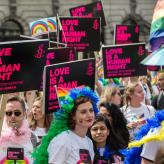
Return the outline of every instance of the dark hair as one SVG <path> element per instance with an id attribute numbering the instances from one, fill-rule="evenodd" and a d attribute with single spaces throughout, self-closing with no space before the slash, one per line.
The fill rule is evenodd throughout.
<path id="1" fill-rule="evenodd" d="M 20 103 L 22 108 L 24 112 L 26 111 L 25 104 L 24 100 L 17 96 L 14 96 L 10 98 L 7 100 L 7 103 L 11 102 L 16 101 Z"/>
<path id="2" fill-rule="evenodd" d="M 77 109 L 80 104 L 88 102 L 92 102 L 91 101 L 88 97 L 82 96 L 80 97 L 78 97 L 78 98 L 74 100 L 74 106 L 71 113 L 69 115 L 68 124 L 70 129 L 73 130 L 75 129 L 75 124 L 76 124 L 74 119 L 73 118 L 75 115 Z"/>
<path id="3" fill-rule="evenodd" d="M 111 126 L 109 121 L 107 117 L 104 115 L 100 114 L 99 113 L 96 117 L 94 122 L 92 126 L 99 122 L 104 122 L 108 130 L 110 131 L 108 136 L 106 140 L 106 146 L 109 146 L 109 150 L 113 151 L 119 154 L 121 153 L 119 153 L 119 149 L 121 149 L 121 148 L 119 144 L 119 141 L 113 130 L 112 126 Z M 96 160 L 99 159 L 99 154 L 97 150 L 96 143 L 93 139 L 91 135 L 91 127 L 88 132 L 88 135 L 91 139 L 93 143 L 94 147 L 95 157 L 94 161 L 98 161 Z"/>
<path id="4" fill-rule="evenodd" d="M 105 102 L 100 102 L 99 107 L 99 108 L 103 106 L 104 107 L 108 110 L 111 115 L 112 119 L 112 128 L 115 134 L 119 139 L 120 147 L 125 148 L 128 146 L 129 140 L 129 136 L 130 138 L 129 132 L 127 128 L 127 121 L 124 116 L 120 109 L 119 108 L 119 107 L 114 104 L 110 104 Z"/>

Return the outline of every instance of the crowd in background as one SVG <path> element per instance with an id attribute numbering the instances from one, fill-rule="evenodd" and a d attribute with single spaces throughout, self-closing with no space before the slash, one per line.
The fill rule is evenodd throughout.
<path id="1" fill-rule="evenodd" d="M 68 124 L 68 130 L 67 128 L 61 132 L 59 131 L 51 133 L 53 128 L 57 128 L 61 129 L 60 125 L 55 123 L 55 121 L 62 117 L 61 114 L 44 114 L 43 98 L 43 94 L 37 91 L 27 91 L 22 94 L 11 94 L 6 104 L 5 112 L 0 141 L 0 146 L 3 150 L 0 154 L 0 163 L 3 163 L 6 159 L 6 153 L 9 147 L 23 147 L 24 149 L 25 156 L 32 164 L 35 160 L 36 156 L 31 154 L 34 148 L 40 145 L 44 147 L 44 142 L 51 143 L 47 146 L 47 150 L 41 150 L 48 154 L 49 158 L 46 163 L 54 164 L 74 163 L 74 159 L 78 159 L 75 149 L 79 148 L 84 159 L 78 162 L 101 164 L 110 163 L 123 163 L 125 157 L 121 150 L 126 149 L 129 143 L 135 139 L 135 135 L 146 122 L 147 119 L 152 117 L 157 111 L 164 109 L 164 72 L 156 72 L 156 76 L 152 76 L 149 72 L 147 76 L 107 79 L 103 79 L 100 71 L 96 73 L 95 93 L 99 98 L 97 103 L 98 111 L 94 109 L 93 101 L 85 95 L 80 99 L 80 97 L 75 98 L 74 103 L 74 107 L 70 107 L 67 103 L 66 108 L 70 109 L 68 119 L 65 115 L 66 124 Z M 160 153 L 156 153 L 164 141 L 163 141 L 153 143 L 153 146 L 148 143 L 144 145 L 141 155 L 142 159 L 142 164 L 158 163 L 158 158 L 160 158 Z M 45 137 L 45 141 L 44 138 L 48 133 L 49 139 Z M 89 152 L 89 156 L 85 157 Z M 154 133 L 154 131 L 147 134 Z"/>

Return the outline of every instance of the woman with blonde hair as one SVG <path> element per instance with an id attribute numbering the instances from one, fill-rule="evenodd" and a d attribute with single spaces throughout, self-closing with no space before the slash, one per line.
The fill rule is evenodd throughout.
<path id="1" fill-rule="evenodd" d="M 143 104 L 144 94 L 143 89 L 140 84 L 135 82 L 136 83 L 131 83 L 126 87 L 124 95 L 124 105 L 121 109 L 124 115 L 128 122 L 128 126 L 131 138 L 132 140 L 134 137 L 134 135 L 139 129 L 146 121 L 146 119 L 151 117 L 154 114 L 155 110 L 152 106 Z"/>
<path id="2" fill-rule="evenodd" d="M 114 104 L 118 106 L 118 107 L 120 106 L 122 101 L 122 97 L 120 91 L 120 89 L 118 87 L 106 86 L 102 92 L 100 99 L 101 100 L 102 100 L 111 104 Z"/>
<path id="3" fill-rule="evenodd" d="M 32 130 L 38 138 L 38 145 L 40 142 L 42 137 L 46 135 L 50 126 L 51 122 L 53 118 L 53 115 L 51 114 L 46 114 L 46 116 L 43 110 L 43 97 L 37 97 L 34 101 L 33 105 L 32 106 L 31 113 L 32 111 L 32 116 L 29 122 L 29 125 Z"/>

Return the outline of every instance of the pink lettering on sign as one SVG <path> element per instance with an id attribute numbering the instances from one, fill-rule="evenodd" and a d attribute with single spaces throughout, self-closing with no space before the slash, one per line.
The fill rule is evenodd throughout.
<path id="1" fill-rule="evenodd" d="M 10 80 L 11 76 L 13 72 L 19 72 L 20 70 L 20 66 L 21 68 L 20 63 L 18 63 L 16 64 L 2 65 L 0 65 L 0 80 Z"/>
<path id="2" fill-rule="evenodd" d="M 128 28 L 127 26 L 117 26 L 116 36 L 116 40 L 119 41 L 128 41 L 128 40 L 131 36 L 131 34 L 127 32 Z"/>
<path id="3" fill-rule="evenodd" d="M 106 49 L 105 53 L 106 51 L 106 55 L 111 55 L 122 54 L 123 52 L 122 48 L 115 48 L 111 49 Z"/>
<path id="4" fill-rule="evenodd" d="M 125 34 L 117 34 L 117 41 L 127 41 L 131 36 L 131 34 L 129 33 Z"/>
<path id="5" fill-rule="evenodd" d="M 107 70 L 115 70 L 126 69 L 126 65 L 131 63 L 131 59 L 129 58 L 125 58 L 123 59 L 119 59 L 107 60 Z"/>
<path id="6" fill-rule="evenodd" d="M 97 19 L 95 19 L 93 23 L 93 29 L 98 30 L 99 28 L 99 24 Z"/>
<path id="7" fill-rule="evenodd" d="M 57 96 L 55 92 L 54 93 L 50 93 L 49 95 L 49 99 L 50 101 L 58 99 L 57 98 Z"/>
<path id="8" fill-rule="evenodd" d="M 97 7 L 97 11 L 101 11 L 102 10 L 102 6 L 100 2 L 98 2 L 96 6 Z"/>
<path id="9" fill-rule="evenodd" d="M 58 83 L 58 87 L 67 88 L 74 88 L 78 86 L 78 82 L 76 81 L 72 81 L 70 82 L 66 82 L 59 84 Z"/>
<path id="10" fill-rule="evenodd" d="M 54 52 L 49 52 L 46 56 L 46 65 L 50 65 L 51 64 L 50 60 L 55 58 L 55 56 Z"/>
<path id="11" fill-rule="evenodd" d="M 76 58 L 75 57 L 72 50 L 70 50 L 69 53 L 69 60 L 72 61 Z"/>
<path id="12" fill-rule="evenodd" d="M 86 8 L 84 7 L 81 7 L 77 8 L 71 10 L 73 16 L 82 16 L 83 14 L 81 13 L 85 12 Z"/>
<path id="13" fill-rule="evenodd" d="M 44 44 L 42 44 L 37 47 L 37 51 L 35 55 L 33 56 L 36 58 L 43 58 L 45 52 L 44 48 Z"/>
<path id="14" fill-rule="evenodd" d="M 85 73 L 89 76 L 92 76 L 94 74 L 94 70 L 93 63 L 91 61 L 88 65 L 87 73 Z"/>
<path id="15" fill-rule="evenodd" d="M 86 32 L 84 31 L 64 31 L 65 36 L 62 36 L 62 42 L 65 42 L 65 38 L 67 43 L 74 43 L 75 42 L 80 43 L 81 42 L 81 38 L 84 37 L 86 37 Z"/>
<path id="16" fill-rule="evenodd" d="M 12 55 L 11 50 L 12 52 L 12 48 L 1 48 L 0 51 L 0 57 L 5 56 L 11 56 Z"/>
<path id="17" fill-rule="evenodd" d="M 139 46 L 138 51 L 138 55 L 140 56 L 144 55 L 145 51 L 142 46 Z"/>
<path id="18" fill-rule="evenodd" d="M 50 77 L 55 77 L 53 76 L 57 77 L 56 76 L 66 75 L 70 74 L 70 67 L 66 67 L 62 68 L 57 68 L 53 70 L 50 70 Z"/>
<path id="19" fill-rule="evenodd" d="M 72 19 L 74 20 L 66 19 L 64 20 L 62 20 L 62 26 L 65 25 L 63 26 L 68 26 L 73 25 L 71 26 L 75 25 L 73 26 L 78 26 L 78 22 L 79 24 L 78 19 Z"/>

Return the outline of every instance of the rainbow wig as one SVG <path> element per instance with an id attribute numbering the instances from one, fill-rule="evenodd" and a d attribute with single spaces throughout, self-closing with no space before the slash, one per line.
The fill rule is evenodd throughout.
<path id="1" fill-rule="evenodd" d="M 69 115 L 72 111 L 74 106 L 74 100 L 75 100 L 79 97 L 84 96 L 89 98 L 90 99 L 93 106 L 94 112 L 96 114 L 98 113 L 97 102 L 98 102 L 98 98 L 96 94 L 88 87 L 84 87 L 82 88 L 77 88 L 70 90 L 70 91 L 69 95 L 65 96 L 65 98 L 60 100 L 61 108 L 60 110 L 55 113 L 55 118 L 52 122 L 47 135 L 46 136 L 42 138 L 42 143 L 36 148 L 32 154 L 32 155 L 34 158 L 35 164 L 47 164 L 48 162 L 48 153 L 47 149 L 50 142 L 53 138 L 59 134 L 64 131 L 69 130 L 68 119 L 69 119 Z"/>

